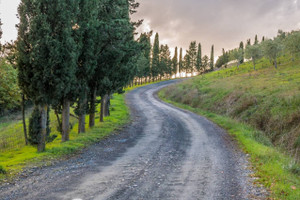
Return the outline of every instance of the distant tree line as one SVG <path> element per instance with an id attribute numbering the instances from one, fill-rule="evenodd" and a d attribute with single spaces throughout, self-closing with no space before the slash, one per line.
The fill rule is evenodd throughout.
<path id="1" fill-rule="evenodd" d="M 237 68 L 247 59 L 252 61 L 254 70 L 256 65 L 257 60 L 263 57 L 268 58 L 274 67 L 277 68 L 278 64 L 277 60 L 279 56 L 283 55 L 284 53 L 288 53 L 292 55 L 293 59 L 298 56 L 299 56 L 300 52 L 300 31 L 284 32 L 281 30 L 279 30 L 277 36 L 272 39 L 268 39 L 264 37 L 259 42 L 257 34 L 252 45 L 250 39 L 248 39 L 245 48 L 243 42 L 241 42 L 238 48 L 226 52 L 223 48 L 223 53 L 218 59 L 216 63 L 217 68 L 223 67 L 227 67 L 228 63 L 232 61 L 235 61 L 237 65 Z"/>
<path id="2" fill-rule="evenodd" d="M 139 38 L 138 41 L 142 47 L 142 52 L 137 62 L 137 75 L 135 79 L 135 84 L 140 84 L 146 82 L 155 81 L 165 79 L 169 79 L 173 77 L 181 76 L 184 73 L 186 77 L 188 73 L 192 75 L 206 72 L 214 69 L 214 46 L 212 46 L 210 59 L 207 55 L 202 57 L 202 50 L 200 42 L 197 46 L 197 41 L 192 41 L 189 46 L 188 50 L 186 52 L 184 57 L 182 48 L 175 47 L 175 51 L 173 57 L 171 57 L 170 49 L 168 45 L 160 45 L 159 38 L 159 34 L 156 32 L 153 46 L 150 39 L 154 33 L 152 31 L 148 33 L 142 33 Z"/>

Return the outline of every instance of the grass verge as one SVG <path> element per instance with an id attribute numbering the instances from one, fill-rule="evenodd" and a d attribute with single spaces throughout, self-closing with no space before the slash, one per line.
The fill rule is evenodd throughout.
<path id="1" fill-rule="evenodd" d="M 268 145 L 268 143 L 263 142 L 264 140 L 259 132 L 248 125 L 247 125 L 225 116 L 218 115 L 211 112 L 205 111 L 198 108 L 194 108 L 185 104 L 175 102 L 170 100 L 165 94 L 165 90 L 161 90 L 158 95 L 164 101 L 180 108 L 194 112 L 209 119 L 223 128 L 228 131 L 229 134 L 235 138 L 243 151 L 251 156 L 251 162 L 255 173 L 254 175 L 259 178 L 258 182 L 263 184 L 267 188 L 269 189 L 271 194 L 270 199 L 286 199 L 291 200 L 300 199 L 300 185 L 299 170 L 297 173 L 299 166 L 289 157 L 281 153 L 273 147 Z"/>
<path id="2" fill-rule="evenodd" d="M 0 182 L 10 181 L 13 178 L 25 167 L 31 167 L 35 166 L 39 167 L 49 165 L 55 160 L 64 158 L 71 155 L 96 142 L 110 135 L 114 131 L 129 122 L 129 118 L 130 114 L 128 109 L 125 103 L 125 95 L 115 95 L 111 102 L 112 105 L 111 110 L 111 116 L 105 118 L 105 123 L 96 123 L 95 127 L 91 129 L 87 127 L 86 133 L 82 134 L 77 134 L 77 125 L 75 122 L 71 131 L 70 136 L 70 141 L 61 144 L 61 138 L 60 134 L 52 143 L 47 144 L 46 151 L 42 153 L 38 153 L 35 147 L 31 146 L 28 146 L 17 148 L 0 153 Z M 95 119 L 99 122 L 99 116 Z M 19 122 L 14 125 L 18 126 Z M 88 119 L 86 119 L 87 124 L 88 124 Z"/>
<path id="3" fill-rule="evenodd" d="M 105 118 L 105 122 L 101 123 L 99 121 L 99 116 L 96 117 L 96 124 L 94 128 L 90 129 L 88 126 L 88 116 L 86 119 L 86 133 L 82 134 L 78 134 L 77 131 L 78 127 L 77 120 L 73 117 L 70 121 L 73 127 L 70 133 L 70 141 L 63 143 L 61 141 L 61 135 L 56 130 L 57 123 L 55 115 L 53 111 L 50 112 L 50 123 L 51 133 L 59 136 L 52 142 L 46 145 L 46 151 L 42 153 L 38 153 L 35 147 L 31 146 L 24 146 L 22 122 L 19 120 L 2 123 L 0 123 L 0 138 L 9 138 L 11 147 L 0 152 L 0 183 L 13 180 L 24 168 L 47 166 L 60 159 L 64 159 L 97 142 L 109 136 L 114 131 L 122 127 L 129 122 L 130 116 L 130 111 L 125 102 L 125 94 L 115 94 L 111 102 L 111 116 Z M 148 83 L 146 84 L 133 86 L 126 89 L 125 91 L 128 92 L 136 88 L 154 83 Z M 100 105 L 98 105 L 97 110 L 100 110 Z M 1 146 L 1 140 L 0 142 L 0 148 Z M 28 125 L 28 118 L 27 123 Z"/>

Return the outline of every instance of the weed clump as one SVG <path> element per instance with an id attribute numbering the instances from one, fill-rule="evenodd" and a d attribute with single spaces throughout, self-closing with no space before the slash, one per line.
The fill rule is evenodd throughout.
<path id="1" fill-rule="evenodd" d="M 6 174 L 6 171 L 4 167 L 0 165 L 0 174 Z"/>

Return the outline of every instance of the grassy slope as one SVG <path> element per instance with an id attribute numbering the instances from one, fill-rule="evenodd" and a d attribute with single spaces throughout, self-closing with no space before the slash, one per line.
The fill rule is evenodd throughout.
<path id="1" fill-rule="evenodd" d="M 283 148 L 287 149 L 291 153 L 295 153 L 298 147 L 299 135 L 299 120 L 295 123 L 299 112 L 300 104 L 299 96 L 300 84 L 300 60 L 289 62 L 290 58 L 283 57 L 279 60 L 282 64 L 279 70 L 273 69 L 267 60 L 262 59 L 257 66 L 258 71 L 253 71 L 251 64 L 247 63 L 242 65 L 239 70 L 235 68 L 228 69 L 204 75 L 203 77 L 197 77 L 180 84 L 164 90 L 159 94 L 161 98 L 180 107 L 193 111 L 210 119 L 224 128 L 239 141 L 242 149 L 251 155 L 251 160 L 257 176 L 264 185 L 271 190 L 273 199 L 300 199 L 300 191 L 299 166 L 296 161 L 288 156 L 281 153 Z M 273 144 L 278 145 L 275 148 Z"/>
<path id="2" fill-rule="evenodd" d="M 54 142 L 47 144 L 46 152 L 42 153 L 37 153 L 36 148 L 31 146 L 22 147 L 18 148 L 18 144 L 16 144 L 16 148 L 11 149 L 4 152 L 0 153 L 0 171 L 4 168 L 7 173 L 5 174 L 0 174 L 0 181 L 9 178 L 13 177 L 22 170 L 22 168 L 30 166 L 40 166 L 49 164 L 54 159 L 58 159 L 70 154 L 74 153 L 93 143 L 94 143 L 107 136 L 113 131 L 125 124 L 129 122 L 129 110 L 125 103 L 125 95 L 115 95 L 111 102 L 112 106 L 111 116 L 106 118 L 104 123 L 96 123 L 96 126 L 92 129 L 87 128 L 87 133 L 83 134 L 77 134 L 77 127 L 76 120 L 72 119 L 73 128 L 70 134 L 70 141 L 61 144 L 61 135 L 55 131 L 56 122 L 54 114 L 52 111 L 50 117 L 51 115 L 52 124 L 51 122 L 52 134 L 59 135 Z M 0 133 L 3 137 L 4 134 L 9 134 L 12 130 L 16 132 L 15 135 L 22 135 L 22 125 L 20 121 L 6 124 L 2 126 Z M 86 120 L 88 126 L 88 116 Z M 99 121 L 99 118 L 95 119 Z"/>

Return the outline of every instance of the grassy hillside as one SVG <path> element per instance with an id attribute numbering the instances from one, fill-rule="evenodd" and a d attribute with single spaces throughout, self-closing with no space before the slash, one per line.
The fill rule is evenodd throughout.
<path id="1" fill-rule="evenodd" d="M 279 58 L 280 65 L 278 70 L 271 66 L 269 61 L 265 59 L 260 60 L 255 72 L 251 63 L 242 64 L 239 69 L 235 67 L 218 71 L 193 78 L 180 84 L 166 88 L 158 94 L 160 97 L 168 102 L 180 107 L 190 110 L 206 117 L 218 124 L 229 132 L 233 137 L 237 139 L 243 150 L 251 155 L 251 160 L 255 174 L 259 182 L 263 183 L 271 192 L 271 198 L 278 199 L 299 199 L 300 195 L 300 173 L 299 158 L 300 136 L 300 59 L 292 61 L 288 56 Z"/>

